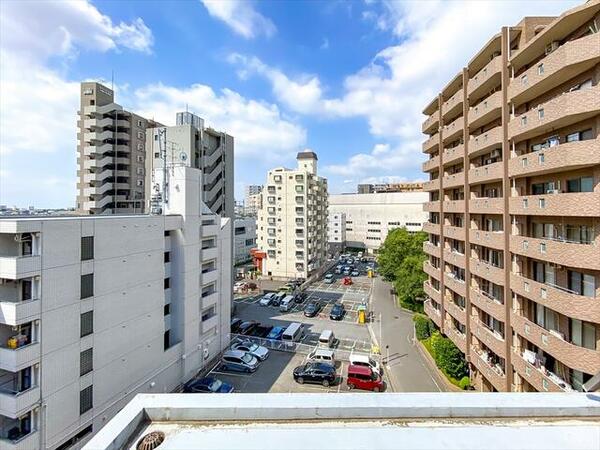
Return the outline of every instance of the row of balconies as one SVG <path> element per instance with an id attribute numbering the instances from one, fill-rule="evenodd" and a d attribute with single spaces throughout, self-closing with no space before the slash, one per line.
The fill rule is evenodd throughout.
<path id="1" fill-rule="evenodd" d="M 466 353 L 467 349 L 466 344 L 466 335 L 462 333 L 453 326 L 452 320 L 449 318 L 445 321 L 445 325 L 444 329 L 446 336 L 450 338 L 454 343 L 461 351 L 461 352 Z"/>

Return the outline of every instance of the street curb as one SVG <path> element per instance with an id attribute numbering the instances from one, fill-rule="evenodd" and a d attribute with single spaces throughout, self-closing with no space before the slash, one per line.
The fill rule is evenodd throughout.
<path id="1" fill-rule="evenodd" d="M 446 391 L 455 392 L 466 392 L 449 382 L 445 376 L 440 370 L 435 363 L 432 356 L 418 339 L 413 339 L 417 343 L 416 347 L 417 347 L 419 351 L 426 361 L 428 366 L 438 381 L 442 385 L 446 388 Z"/>

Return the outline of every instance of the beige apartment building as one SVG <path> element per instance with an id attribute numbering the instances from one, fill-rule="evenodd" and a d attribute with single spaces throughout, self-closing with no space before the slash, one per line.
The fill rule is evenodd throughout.
<path id="1" fill-rule="evenodd" d="M 476 388 L 483 391 L 580 391 L 583 384 L 600 370 L 600 1 L 593 0 L 555 17 L 527 17 L 515 26 L 502 27 L 426 107 L 422 131 L 429 136 L 422 146 L 429 159 L 422 166 L 431 179 L 423 185 L 431 200 L 424 206 L 430 217 L 424 228 L 430 237 L 423 247 L 429 258 L 423 267 L 429 278 L 424 287 L 428 297 L 424 308 L 433 321 L 466 355 Z"/>
<path id="2" fill-rule="evenodd" d="M 78 180 L 77 211 L 81 214 L 128 214 L 145 212 L 146 154 L 145 146 L 146 138 L 146 128 L 156 126 L 155 123 L 126 110 L 114 101 L 114 92 L 102 84 L 95 82 L 82 82 L 80 88 L 80 103 L 77 140 L 77 170 Z"/>
<path id="3" fill-rule="evenodd" d="M 328 197 L 326 179 L 317 175 L 317 155 L 311 151 L 297 153 L 297 169 L 289 169 L 281 167 L 270 170 L 263 191 L 263 204 L 258 214 L 257 233 L 257 244 L 260 251 L 260 269 L 264 275 L 276 278 L 307 278 L 326 263 L 327 243 Z"/>

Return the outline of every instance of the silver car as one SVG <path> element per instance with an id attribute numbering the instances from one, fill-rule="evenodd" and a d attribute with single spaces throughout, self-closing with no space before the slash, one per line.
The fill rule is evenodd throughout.
<path id="1" fill-rule="evenodd" d="M 238 350 L 229 350 L 224 352 L 221 363 L 221 370 L 225 370 L 242 372 L 246 372 L 248 373 L 256 371 L 259 365 L 259 362 L 257 358 L 249 353 Z"/>
<path id="2" fill-rule="evenodd" d="M 269 355 L 269 350 L 265 347 L 256 344 L 251 341 L 245 341 L 234 344 L 231 348 L 233 350 L 237 350 L 248 353 L 255 357 L 261 361 L 263 361 L 267 359 Z"/>

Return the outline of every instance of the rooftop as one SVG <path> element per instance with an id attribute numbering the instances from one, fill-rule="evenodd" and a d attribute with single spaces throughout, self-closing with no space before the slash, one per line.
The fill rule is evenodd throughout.
<path id="1" fill-rule="evenodd" d="M 86 445 L 83 449 L 136 449 L 140 439 L 152 432 L 164 433 L 164 440 L 158 448 L 162 450 L 179 449 L 279 449 L 283 448 L 322 449 L 428 449 L 432 448 L 455 449 L 549 449 L 600 449 L 600 395 L 580 393 L 420 393 L 384 394 L 353 393 L 339 395 L 303 394 L 139 394 L 123 409 Z"/>

